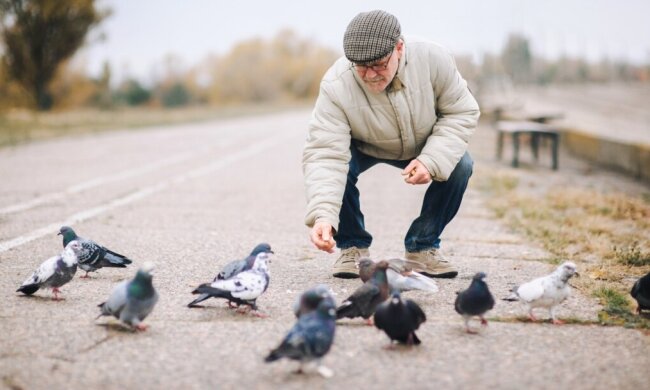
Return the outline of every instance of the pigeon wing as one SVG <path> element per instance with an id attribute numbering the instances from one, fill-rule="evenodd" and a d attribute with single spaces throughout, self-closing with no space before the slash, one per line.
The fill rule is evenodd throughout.
<path id="1" fill-rule="evenodd" d="M 544 293 L 544 278 L 539 278 L 523 284 L 517 288 L 516 293 L 521 300 L 525 302 L 532 302 L 542 297 Z"/>
<path id="2" fill-rule="evenodd" d="M 211 284 L 212 287 L 230 292 L 232 296 L 244 300 L 253 300 L 260 296 L 264 291 L 267 284 L 267 280 L 264 274 L 258 272 L 244 271 L 229 279 L 225 280 L 217 280 Z"/>

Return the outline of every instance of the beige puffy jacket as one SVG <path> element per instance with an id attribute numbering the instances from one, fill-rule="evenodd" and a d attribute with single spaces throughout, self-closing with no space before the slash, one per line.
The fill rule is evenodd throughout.
<path id="1" fill-rule="evenodd" d="M 374 94 L 367 90 L 349 61 L 343 57 L 336 61 L 322 79 L 319 94 L 309 125 L 308 134 L 303 153 L 303 165 L 307 202 L 306 224 L 311 227 L 317 221 L 327 222 L 337 229 L 344 190 L 346 185 L 351 141 L 364 154 L 384 159 L 409 160 L 416 158 L 428 169 L 434 180 L 445 182 L 466 151 L 469 138 L 474 131 L 479 115 L 479 107 L 459 72 L 451 55 L 444 47 L 429 41 L 408 37 L 405 40 L 405 51 L 400 61 L 396 76 L 385 92 Z"/>

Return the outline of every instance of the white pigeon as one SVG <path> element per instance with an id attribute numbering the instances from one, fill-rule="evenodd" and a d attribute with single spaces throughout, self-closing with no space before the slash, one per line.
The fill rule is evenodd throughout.
<path id="1" fill-rule="evenodd" d="M 570 296 L 571 289 L 568 283 L 569 279 L 576 273 L 576 265 L 572 262 L 563 262 L 552 274 L 538 278 L 514 288 L 511 295 L 504 300 L 513 301 L 518 300 L 524 304 L 528 312 L 529 318 L 533 321 L 538 321 L 533 313 L 533 309 L 539 307 L 548 308 L 551 319 L 554 324 L 561 324 L 564 322 L 556 318 L 555 313 L 556 307 Z"/>
<path id="2" fill-rule="evenodd" d="M 261 252 L 256 256 L 255 261 L 251 269 L 237 274 L 229 279 L 221 280 L 217 280 L 211 283 L 206 283 L 199 286 L 191 293 L 196 294 L 207 294 L 211 297 L 218 298 L 224 298 L 239 305 L 244 305 L 249 307 L 253 310 L 255 315 L 262 317 L 265 316 L 258 312 L 256 299 L 264 293 L 268 286 L 270 278 L 268 267 L 270 260 L 271 254 L 267 252 Z"/>
<path id="3" fill-rule="evenodd" d="M 73 279 L 77 269 L 78 257 L 83 249 L 81 244 L 78 241 L 74 240 L 68 243 L 61 254 L 50 258 L 43 262 L 22 284 L 16 291 L 29 295 L 34 294 L 38 289 L 50 287 L 54 295 L 54 300 L 59 300 L 58 293 L 60 292 L 59 288 Z"/>
<path id="4" fill-rule="evenodd" d="M 437 284 L 429 278 L 413 270 L 413 268 L 422 267 L 420 263 L 404 259 L 395 258 L 387 260 L 389 267 L 386 271 L 389 286 L 391 290 L 398 290 L 401 292 L 413 290 L 420 290 L 435 293 L 439 290 Z M 360 278 L 364 282 L 370 279 L 376 267 L 376 262 L 369 258 L 361 258 L 357 265 L 359 269 Z"/>

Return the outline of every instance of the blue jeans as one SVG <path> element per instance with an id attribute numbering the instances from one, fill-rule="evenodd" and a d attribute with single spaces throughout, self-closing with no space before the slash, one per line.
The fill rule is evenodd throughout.
<path id="1" fill-rule="evenodd" d="M 410 252 L 415 252 L 439 247 L 441 234 L 446 225 L 453 219 L 459 208 L 470 177 L 473 170 L 473 160 L 466 152 L 453 171 L 448 180 L 443 182 L 435 181 L 431 182 L 425 194 L 420 214 L 412 223 L 404 239 L 405 249 Z M 356 186 L 359 175 L 377 163 L 385 163 L 403 170 L 412 160 L 392 160 L 380 159 L 363 154 L 352 144 L 346 187 L 339 216 L 340 220 L 338 230 L 334 237 L 340 250 L 351 247 L 364 248 L 369 248 L 372 242 L 372 235 L 365 230 L 364 217 L 360 209 L 359 192 Z"/>

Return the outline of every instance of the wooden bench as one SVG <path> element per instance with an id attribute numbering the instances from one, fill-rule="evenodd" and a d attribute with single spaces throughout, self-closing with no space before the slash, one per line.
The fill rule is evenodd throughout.
<path id="1" fill-rule="evenodd" d="M 559 129 L 550 125 L 533 121 L 497 121 L 495 127 L 498 133 L 497 148 L 497 157 L 500 161 L 502 157 L 504 139 L 506 135 L 510 135 L 512 139 L 513 149 L 512 167 L 518 167 L 519 163 L 519 159 L 520 139 L 522 135 L 530 137 L 531 148 L 535 161 L 538 161 L 540 139 L 548 138 L 551 142 L 552 164 L 552 169 L 557 171 L 558 167 Z"/>

